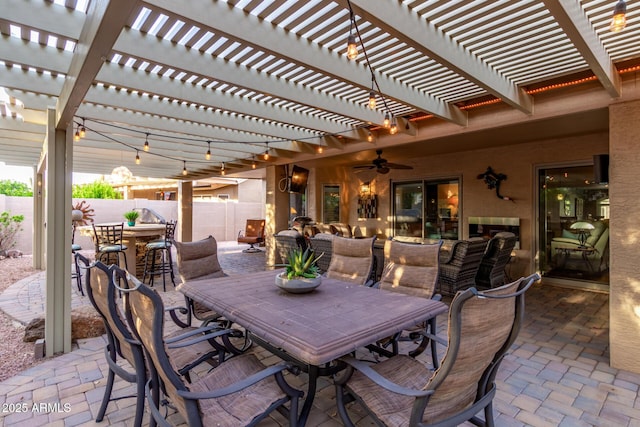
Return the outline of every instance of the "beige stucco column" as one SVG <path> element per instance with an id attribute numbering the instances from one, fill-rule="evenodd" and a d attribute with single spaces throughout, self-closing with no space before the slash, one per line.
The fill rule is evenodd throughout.
<path id="1" fill-rule="evenodd" d="M 640 167 L 640 146 L 638 142 L 638 123 L 640 119 L 640 100 L 612 104 L 609 109 L 610 115 L 610 168 L 609 181 L 610 211 L 610 227 L 611 233 L 610 248 L 610 354 L 612 367 L 640 373 L 640 270 L 637 265 L 640 254 L 640 223 L 636 214 L 640 211 L 640 187 L 638 183 Z"/>
<path id="2" fill-rule="evenodd" d="M 178 184 L 178 225 L 176 235 L 176 239 L 181 242 L 191 242 L 193 238 L 193 186 L 192 181 L 180 181 Z"/>
<path id="3" fill-rule="evenodd" d="M 46 262 L 45 332 L 46 357 L 62 352 L 71 352 L 71 217 L 72 205 L 71 190 L 72 175 L 73 123 L 71 122 L 66 130 L 55 130 L 56 110 L 50 107 L 47 112 L 47 130 L 45 144 L 46 159 L 45 204 L 46 211 L 45 218 L 46 229 L 45 238 Z"/>
<path id="4" fill-rule="evenodd" d="M 288 228 L 289 212 L 289 194 L 285 189 L 284 193 L 279 186 L 280 181 L 287 176 L 283 166 L 270 166 L 266 168 L 266 224 L 265 228 L 266 242 L 266 261 L 267 265 L 272 265 L 276 263 L 275 240 L 272 236 L 279 231 Z"/>

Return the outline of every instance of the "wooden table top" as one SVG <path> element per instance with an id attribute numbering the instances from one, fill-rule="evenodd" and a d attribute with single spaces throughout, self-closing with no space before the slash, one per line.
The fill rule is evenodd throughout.
<path id="1" fill-rule="evenodd" d="M 311 365 L 322 365 L 367 345 L 411 327 L 448 310 L 447 305 L 438 301 L 350 284 L 333 279 L 323 278 L 323 282 L 315 291 L 305 294 L 293 294 L 285 292 L 275 285 L 275 276 L 283 270 L 275 270 L 230 277 L 190 281 L 178 286 L 179 291 L 245 328 L 276 347 L 281 348 L 299 360 Z"/>

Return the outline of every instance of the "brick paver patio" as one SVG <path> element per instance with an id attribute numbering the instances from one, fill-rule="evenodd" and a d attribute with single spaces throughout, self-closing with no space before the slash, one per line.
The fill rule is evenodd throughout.
<path id="1" fill-rule="evenodd" d="M 608 294 L 537 285 L 528 292 L 525 325 L 510 353 L 502 364 L 498 376 L 494 408 L 497 426 L 640 426 L 640 400 L 638 396 L 640 375 L 611 368 L 608 361 Z M 71 353 L 55 357 L 0 383 L 0 426 L 86 426 L 93 425 L 131 426 L 134 414 L 134 399 L 123 399 L 111 403 L 104 421 L 98 424 L 94 421 L 105 388 L 104 337 L 78 341 Z M 8 288 L 0 297 L 0 308 L 24 323 L 42 311 L 43 274 L 39 273 Z M 221 242 L 220 259 L 223 269 L 230 275 L 263 270 L 265 266 L 264 254 L 244 254 L 234 242 Z M 330 379 L 322 379 L 307 426 L 328 427 L 342 425 L 336 413 L 334 391 Z M 359 426 L 374 425 L 360 408 L 353 404 L 351 411 Z M 134 387 L 117 378 L 113 394 L 121 396 L 133 393 Z M 285 425 L 285 419 L 277 414 L 260 424 L 266 426 Z M 168 303 L 181 302 L 183 297 L 172 289 L 163 294 Z M 289 374 L 288 379 L 295 386 L 305 389 L 306 374 L 295 377 Z M 277 362 L 277 358 L 258 348 L 253 349 L 265 363 Z M 74 292 L 74 304 L 88 304 L 88 300 Z M 445 329 L 446 316 L 440 316 L 439 321 L 441 334 Z M 179 424 L 180 415 L 173 415 L 170 420 Z M 423 354 L 419 358 L 428 364 L 429 356 Z"/>

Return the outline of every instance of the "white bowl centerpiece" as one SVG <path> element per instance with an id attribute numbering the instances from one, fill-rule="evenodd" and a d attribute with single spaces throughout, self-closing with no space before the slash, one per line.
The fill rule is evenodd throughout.
<path id="1" fill-rule="evenodd" d="M 287 257 L 287 263 L 279 266 L 285 266 L 285 271 L 277 275 L 275 279 L 275 284 L 282 289 L 291 293 L 302 293 L 311 292 L 320 285 L 322 279 L 319 273 L 316 262 L 320 257 L 316 258 L 314 252 L 309 248 L 302 250 L 297 248 L 290 251 Z"/>

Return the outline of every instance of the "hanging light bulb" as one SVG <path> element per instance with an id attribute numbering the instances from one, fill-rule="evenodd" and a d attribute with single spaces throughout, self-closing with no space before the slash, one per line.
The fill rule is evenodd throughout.
<path id="1" fill-rule="evenodd" d="M 322 154 L 323 152 L 323 145 L 322 147 L 321 145 L 317 147 L 317 153 Z"/>
<path id="2" fill-rule="evenodd" d="M 373 142 L 373 135 L 369 130 L 367 137 L 367 141 L 369 142 Z"/>
<path id="3" fill-rule="evenodd" d="M 358 54 L 358 50 L 356 38 L 353 34 L 354 18 L 353 12 L 350 12 L 350 26 L 347 47 L 347 55 L 348 59 L 353 60 L 357 58 Z"/>
<path id="4" fill-rule="evenodd" d="M 354 35 L 350 34 L 348 38 L 347 53 L 347 55 L 348 59 L 352 60 L 356 59 L 358 55 L 358 51 L 356 39 Z"/>
<path id="5" fill-rule="evenodd" d="M 257 165 L 256 166 L 256 162 L 255 159 L 252 163 L 251 167 L 253 168 L 251 169 L 256 169 Z"/>
<path id="6" fill-rule="evenodd" d="M 623 30 L 626 26 L 626 2 L 623 0 L 619 0 L 615 6 L 613 15 L 612 20 L 610 26 L 610 32 L 619 32 Z"/>
<path id="7" fill-rule="evenodd" d="M 266 144 L 266 149 L 263 156 L 264 160 L 268 160 L 269 159 L 268 144 L 267 142 Z"/>
<path id="8" fill-rule="evenodd" d="M 373 90 L 371 90 L 369 94 L 369 100 L 368 104 L 370 109 L 372 109 L 372 110 L 376 108 L 376 92 Z"/>
<path id="9" fill-rule="evenodd" d="M 145 152 L 148 152 L 149 150 L 149 144 L 148 139 L 149 133 L 146 133 L 144 146 L 143 148 Z"/>
<path id="10" fill-rule="evenodd" d="M 86 130 L 84 124 L 84 118 L 83 121 L 81 128 L 80 126 L 79 135 L 80 138 L 85 138 L 86 134 Z"/>
<path id="11" fill-rule="evenodd" d="M 182 175 L 185 176 L 187 175 L 186 161 L 183 161 L 183 166 Z"/>
<path id="12" fill-rule="evenodd" d="M 396 134 L 398 130 L 396 119 L 394 118 L 390 127 L 390 134 Z"/>
<path id="13" fill-rule="evenodd" d="M 208 149 L 205 155 L 205 159 L 208 160 L 212 159 L 211 158 L 211 154 L 210 147 L 211 141 L 207 141 L 208 145 Z"/>
<path id="14" fill-rule="evenodd" d="M 138 165 L 142 162 L 141 161 L 139 155 L 139 151 L 136 151 L 135 164 Z"/>
<path id="15" fill-rule="evenodd" d="M 225 173 L 225 166 L 224 162 L 222 162 L 221 167 L 221 175 L 225 175 L 226 171 Z"/>
<path id="16" fill-rule="evenodd" d="M 390 118 L 389 113 L 385 113 L 385 115 L 383 123 L 383 127 L 385 128 L 389 128 L 390 126 Z"/>
<path id="17" fill-rule="evenodd" d="M 76 141 L 76 142 L 80 140 L 81 139 L 79 129 L 76 129 L 76 131 L 74 135 L 74 141 Z"/>

